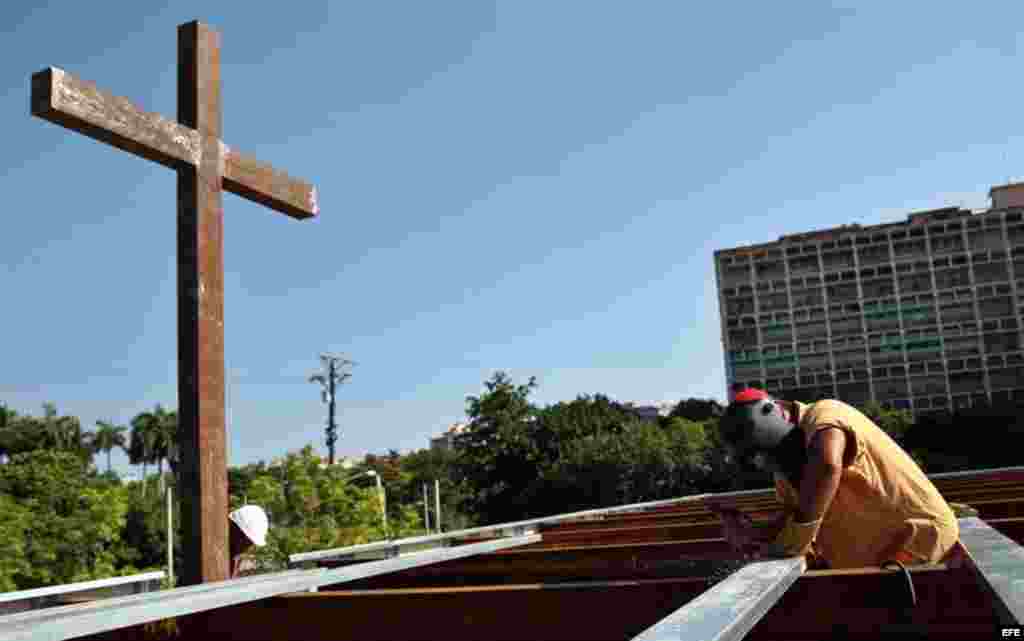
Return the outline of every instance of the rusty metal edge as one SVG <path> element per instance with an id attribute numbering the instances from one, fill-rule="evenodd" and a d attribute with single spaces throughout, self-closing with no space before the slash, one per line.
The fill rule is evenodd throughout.
<path id="1" fill-rule="evenodd" d="M 587 510 L 520 521 L 471 528 L 437 535 L 430 535 L 294 554 L 289 557 L 289 565 L 295 565 L 329 559 L 352 559 L 361 554 L 372 552 L 399 551 L 404 548 L 422 545 L 443 545 L 452 540 L 465 537 L 486 535 L 499 536 L 517 535 L 532 531 L 542 526 L 571 520 L 633 512 L 641 512 L 654 508 L 700 502 L 709 499 L 721 500 L 746 496 L 774 496 L 774 489 L 767 488 L 721 493 L 705 493 L 662 500 Z M 928 476 L 933 480 L 953 478 L 984 478 L 1010 472 L 1024 472 L 1024 466 L 935 474 Z"/>
<path id="2" fill-rule="evenodd" d="M 977 517 L 959 518 L 960 540 L 968 554 L 969 564 L 976 573 L 980 582 L 990 590 L 1003 623 L 1021 625 L 1024 621 L 1024 548 Z"/>

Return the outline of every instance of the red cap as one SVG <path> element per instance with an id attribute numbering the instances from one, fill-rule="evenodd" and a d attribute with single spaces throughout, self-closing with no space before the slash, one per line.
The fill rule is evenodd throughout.
<path id="1" fill-rule="evenodd" d="M 769 395 L 765 391 L 748 387 L 736 393 L 734 397 L 734 402 L 741 403 L 745 403 L 768 399 Z"/>

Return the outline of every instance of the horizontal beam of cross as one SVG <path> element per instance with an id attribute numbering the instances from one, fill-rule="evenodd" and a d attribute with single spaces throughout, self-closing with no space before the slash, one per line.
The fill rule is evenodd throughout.
<path id="1" fill-rule="evenodd" d="M 201 132 L 158 115 L 138 108 L 125 98 L 113 95 L 60 69 L 51 67 L 32 75 L 31 114 L 173 169 L 185 166 L 198 166 L 201 153 Z M 232 193 L 298 219 L 310 218 L 318 214 L 317 190 L 310 184 L 292 177 L 252 157 L 232 149 L 218 140 L 221 150 L 223 188 Z"/>

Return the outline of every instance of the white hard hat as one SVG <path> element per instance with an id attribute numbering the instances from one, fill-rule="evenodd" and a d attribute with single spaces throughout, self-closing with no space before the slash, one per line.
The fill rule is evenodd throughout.
<path id="1" fill-rule="evenodd" d="M 246 505 L 228 514 L 230 520 L 235 523 L 244 534 L 257 546 L 264 546 L 266 543 L 266 538 L 269 527 L 269 521 L 265 512 L 261 507 L 254 505 Z"/>

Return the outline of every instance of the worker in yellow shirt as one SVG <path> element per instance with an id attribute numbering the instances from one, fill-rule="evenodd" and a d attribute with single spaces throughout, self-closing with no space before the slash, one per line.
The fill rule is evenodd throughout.
<path id="1" fill-rule="evenodd" d="M 754 557 L 807 555 L 812 567 L 843 568 L 877 566 L 893 559 L 905 565 L 950 560 L 960 534 L 954 512 L 916 463 L 884 432 L 858 410 L 837 400 L 823 400 L 810 404 L 775 400 L 761 390 L 747 388 L 738 392 L 720 420 L 721 438 L 733 457 L 749 460 L 760 468 L 773 473 L 778 498 L 784 508 L 767 527 L 757 527 L 738 511 L 713 507 L 723 519 L 725 538 L 737 550 Z"/>

